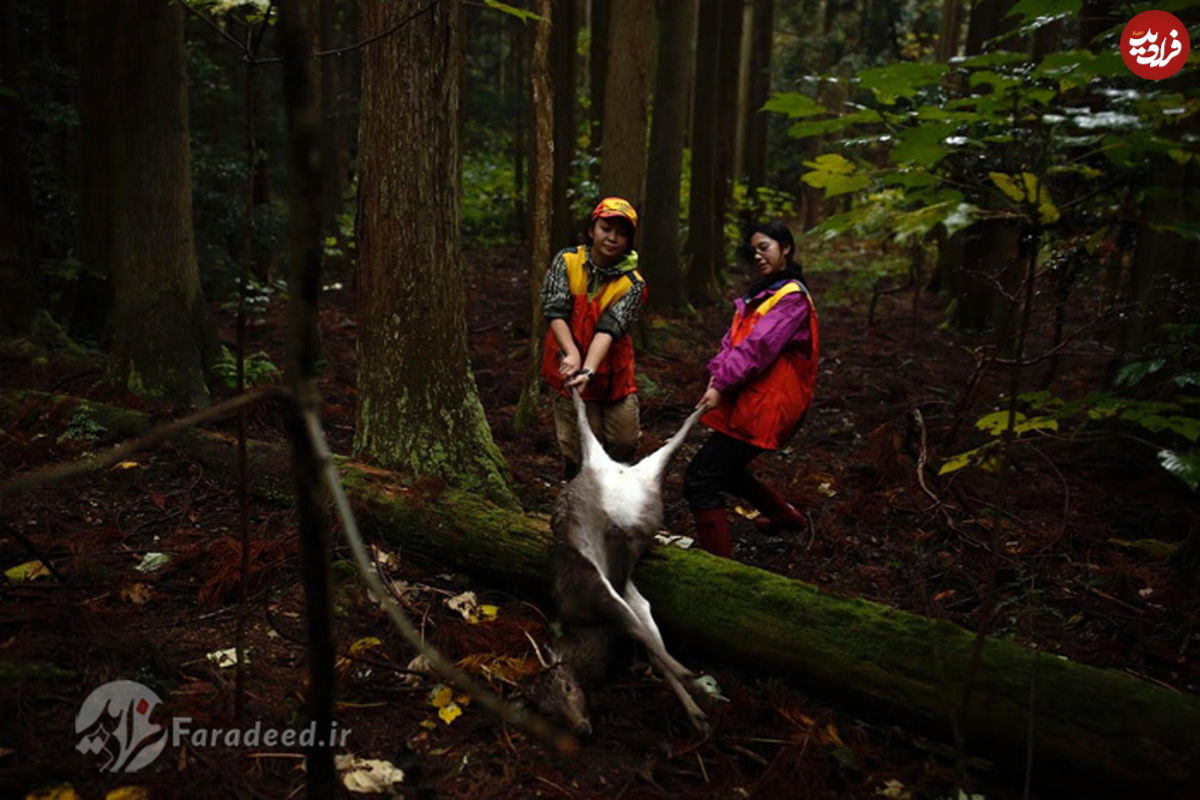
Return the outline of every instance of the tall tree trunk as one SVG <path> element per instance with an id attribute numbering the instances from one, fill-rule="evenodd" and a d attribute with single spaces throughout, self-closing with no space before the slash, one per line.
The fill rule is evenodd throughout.
<path id="1" fill-rule="evenodd" d="M 540 299 L 541 287 L 553 250 L 551 243 L 553 190 L 556 173 L 555 113 L 557 109 L 557 94 L 549 79 L 549 61 L 552 48 L 551 0 L 539 0 L 539 15 L 543 19 L 537 24 L 531 66 L 533 107 L 535 118 L 535 149 L 533 157 L 534 191 L 531 264 L 529 285 L 531 306 L 530 351 L 522 390 L 514 416 L 514 427 L 518 430 L 528 429 L 536 422 L 536 404 L 540 389 L 540 347 L 545 328 Z"/>
<path id="2" fill-rule="evenodd" d="M 750 119 L 746 141 L 745 161 L 748 187 L 751 191 L 765 184 L 767 148 L 767 117 L 758 110 L 766 103 L 770 90 L 770 68 L 773 39 L 774 0 L 754 0 L 754 25 L 749 84 L 749 109 Z"/>
<path id="3" fill-rule="evenodd" d="M 26 100 L 15 92 L 0 95 L 0 283 L 4 288 L 0 303 L 0 334 L 11 335 L 24 333 L 35 312 L 43 303 L 40 277 L 38 273 L 32 232 L 33 212 L 31 183 L 24 155 Z M 5 3 L 0 8 L 0 86 L 11 88 L 20 86 L 21 63 L 27 56 L 19 27 L 20 17 L 16 3 Z"/>
<path id="4" fill-rule="evenodd" d="M 341 57 L 330 56 L 319 59 L 320 77 L 319 107 L 320 111 L 320 163 L 323 191 L 321 213 L 322 232 L 327 234 L 335 229 L 337 216 L 341 211 L 342 197 L 345 186 L 342 152 L 344 148 L 339 110 L 340 73 L 342 65 Z M 335 49 L 338 45 L 337 4 L 334 0 L 318 0 L 318 48 L 323 51 Z"/>
<path id="5" fill-rule="evenodd" d="M 549 64 L 553 93 L 553 171 L 552 208 L 549 241 L 551 252 L 570 246 L 575 225 L 572 219 L 568 191 L 572 179 L 571 166 L 575 154 L 576 138 L 576 122 L 575 117 L 578 20 L 575 0 L 559 0 L 553 6 L 549 50 Z M 537 103 L 536 94 L 539 68 L 536 56 L 533 74 L 536 109 Z M 541 130 L 541 125 L 535 125 L 535 130 Z"/>
<path id="6" fill-rule="evenodd" d="M 752 58 L 754 23 L 754 4 L 750 2 L 743 2 L 742 31 L 741 41 L 739 46 L 738 89 L 736 111 L 736 136 L 734 146 L 734 161 L 733 176 L 736 181 L 744 180 L 746 167 L 745 160 L 748 134 L 748 127 L 753 112 L 749 107 L 750 78 Z"/>
<path id="7" fill-rule="evenodd" d="M 653 5 L 643 0 L 612 0 L 609 39 L 610 44 L 605 93 L 602 154 L 599 186 L 601 195 L 618 195 L 624 197 L 640 208 L 643 200 L 646 169 L 646 145 L 650 76 L 653 53 Z"/>
<path id="8" fill-rule="evenodd" d="M 107 7 L 115 22 L 114 39 L 105 43 L 116 56 L 116 70 L 109 76 L 116 113 L 108 114 L 112 171 L 111 220 L 111 270 L 115 301 L 114 334 L 110 367 L 111 373 L 133 392 L 169 397 L 202 405 L 208 397 L 204 376 L 207 332 L 193 238 L 191 166 L 181 7 L 152 0 L 122 0 Z"/>
<path id="9" fill-rule="evenodd" d="M 288 219 L 288 346 L 287 381 L 291 396 L 287 409 L 287 426 L 292 448 L 293 482 L 301 544 L 309 659 L 309 719 L 319 732 L 332 730 L 335 691 L 334 654 L 329 587 L 330 540 L 321 487 L 318 433 L 308 423 L 316 417 L 320 402 L 315 380 L 319 347 L 317 307 L 321 283 L 322 239 L 321 235 L 322 189 L 319 161 L 320 113 L 311 57 L 312 43 L 309 0 L 283 0 L 280 10 L 279 34 L 284 63 L 283 85 L 288 125 L 289 212 Z M 331 743 L 320 737 L 306 748 L 306 781 L 309 800 L 333 797 L 336 777 Z"/>
<path id="10" fill-rule="evenodd" d="M 591 4 L 590 33 L 589 91 L 590 95 L 590 145 L 596 153 L 600 153 L 603 143 L 604 107 L 610 47 L 609 35 L 611 16 L 610 0 L 594 0 Z"/>
<path id="11" fill-rule="evenodd" d="M 688 297 L 695 304 L 708 303 L 716 297 L 715 270 L 717 239 L 714 223 L 715 218 L 717 139 L 719 112 L 716 103 L 720 61 L 715 56 L 720 45 L 721 14 L 701 12 L 698 22 L 694 90 L 694 110 L 692 136 L 692 154 L 689 211 L 689 228 L 686 284 Z"/>
<path id="12" fill-rule="evenodd" d="M 944 63 L 958 54 L 961 42 L 963 14 L 963 0 L 943 0 L 939 38 L 935 50 L 937 61 Z"/>
<path id="13" fill-rule="evenodd" d="M 113 95 L 115 85 L 111 78 L 115 71 L 118 55 L 112 46 L 117 26 L 116 16 L 104 5 L 83 0 L 73 0 L 73 10 L 77 25 L 79 76 L 76 104 L 79 116 L 79 256 L 85 267 L 81 271 L 70 315 L 70 331 L 73 336 L 86 336 L 107 344 L 111 342 L 111 317 L 113 305 L 112 250 L 114 180 L 112 139 L 116 136 L 114 118 L 117 107 Z"/>
<path id="14" fill-rule="evenodd" d="M 396 32 L 372 45 L 364 54 L 360 148 L 359 232 L 360 290 L 358 361 L 359 402 L 354 451 L 386 466 L 437 477 L 515 506 L 503 460 L 492 439 L 470 368 L 466 338 L 464 275 L 459 236 L 459 5 L 437 4 Z M 417 1 L 370 0 L 362 5 L 365 31 L 369 36 L 386 30 L 423 5 Z"/>
<path id="15" fill-rule="evenodd" d="M 734 176 L 737 129 L 737 114 L 738 88 L 740 73 L 743 12 L 744 0 L 722 0 L 720 13 L 722 18 L 719 46 L 719 69 L 717 95 L 719 114 L 716 148 L 716 164 L 714 190 L 715 269 L 719 280 L 723 279 L 726 262 L 727 243 L 725 236 L 725 219 L 731 197 Z"/>
<path id="16" fill-rule="evenodd" d="M 648 295 L 655 308 L 678 309 L 686 305 L 682 276 L 679 239 L 680 207 L 679 189 L 688 98 L 691 82 L 696 15 L 693 3 L 676 0 L 658 0 L 658 59 L 655 82 L 653 120 L 651 129 L 646 202 L 643 214 L 644 227 L 655 235 L 645 237 L 640 264 L 653 291 Z"/>

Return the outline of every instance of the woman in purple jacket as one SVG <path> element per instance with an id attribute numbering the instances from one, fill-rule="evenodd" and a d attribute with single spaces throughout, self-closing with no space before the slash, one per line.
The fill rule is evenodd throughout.
<path id="1" fill-rule="evenodd" d="M 790 229 L 777 221 L 753 226 L 747 238 L 753 265 L 760 277 L 736 303 L 733 321 L 722 341 L 719 353 L 708 363 L 709 385 L 697 405 L 708 405 L 709 411 L 700 419 L 714 431 L 686 468 L 684 492 L 692 512 L 698 546 L 719 556 L 731 557 L 731 544 L 722 491 L 747 499 L 763 514 L 758 526 L 767 532 L 800 528 L 805 521 L 804 515 L 748 470 L 748 464 L 762 452 L 779 448 L 789 440 L 803 420 L 812 398 L 818 359 L 818 327 L 816 313 L 799 264 L 794 261 L 795 244 Z"/>

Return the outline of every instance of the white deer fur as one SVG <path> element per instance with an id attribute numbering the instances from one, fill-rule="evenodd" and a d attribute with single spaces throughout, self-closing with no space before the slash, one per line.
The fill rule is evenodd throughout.
<path id="1" fill-rule="evenodd" d="M 633 465 L 618 463 L 609 457 L 589 427 L 584 404 L 576 391 L 572 390 L 582 447 L 581 472 L 561 491 L 551 520 L 555 539 L 555 594 L 564 627 L 612 624 L 645 646 L 652 663 L 667 680 L 698 730 L 707 731 L 707 718 L 689 692 L 704 692 L 694 683 L 696 675 L 668 654 L 648 603 L 632 582 L 632 573 L 659 528 L 663 517 L 662 482 L 666 468 L 704 409 L 698 408 L 687 418 L 677 433 L 655 452 Z"/>

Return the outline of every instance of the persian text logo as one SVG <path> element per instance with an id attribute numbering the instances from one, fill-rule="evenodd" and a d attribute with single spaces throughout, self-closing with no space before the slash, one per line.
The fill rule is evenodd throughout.
<path id="1" fill-rule="evenodd" d="M 1190 40 L 1187 29 L 1179 19 L 1169 12 L 1158 10 L 1150 10 L 1138 14 L 1127 23 L 1120 38 L 1120 51 L 1124 62 L 1130 70 L 1140 77 L 1153 80 L 1159 80 L 1170 77 L 1177 73 L 1187 61 L 1190 50 Z"/>
<path id="2" fill-rule="evenodd" d="M 107 683 L 94 690 L 84 701 L 76 718 L 74 731 L 82 737 L 76 747 L 79 752 L 100 755 L 104 760 L 100 769 L 111 772 L 134 772 L 151 763 L 162 751 L 167 743 L 168 730 L 150 720 L 150 715 L 162 702 L 154 691 L 135 681 L 120 680 Z"/>

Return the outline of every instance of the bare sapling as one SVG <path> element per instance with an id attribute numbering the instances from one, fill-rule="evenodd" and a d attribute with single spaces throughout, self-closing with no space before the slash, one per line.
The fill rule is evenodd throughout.
<path id="1" fill-rule="evenodd" d="M 708 694 L 696 675 L 668 653 L 648 603 L 632 582 L 634 569 L 651 544 L 663 518 L 662 485 L 666 467 L 705 408 L 697 408 L 662 447 L 633 466 L 611 460 L 589 427 L 584 404 L 576 391 L 572 390 L 582 447 L 581 469 L 558 496 L 551 519 L 554 542 L 554 596 L 563 634 L 534 692 L 534 699 L 545 712 L 562 716 L 577 735 L 588 736 L 592 730 L 583 687 L 599 680 L 625 636 L 644 646 L 652 665 L 661 673 L 678 697 L 694 727 L 707 734 L 709 721 L 695 700 Z"/>

